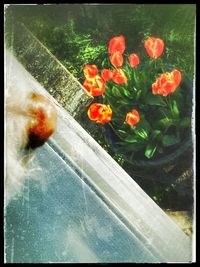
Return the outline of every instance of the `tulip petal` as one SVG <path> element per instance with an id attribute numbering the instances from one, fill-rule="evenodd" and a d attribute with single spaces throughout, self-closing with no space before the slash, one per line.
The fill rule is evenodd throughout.
<path id="1" fill-rule="evenodd" d="M 111 54 L 115 52 L 120 52 L 122 54 L 124 52 L 125 48 L 125 39 L 123 35 L 119 35 L 121 36 L 116 36 L 112 38 L 109 42 L 108 50 Z"/>
<path id="2" fill-rule="evenodd" d="M 181 72 L 175 69 L 172 73 L 174 82 L 176 85 L 178 87 L 181 81 Z"/>

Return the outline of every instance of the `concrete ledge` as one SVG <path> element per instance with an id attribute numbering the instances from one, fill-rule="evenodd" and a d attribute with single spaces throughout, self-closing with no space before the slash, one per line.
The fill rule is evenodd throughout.
<path id="1" fill-rule="evenodd" d="M 28 71 L 58 102 L 67 111 L 74 117 L 78 119 L 79 115 L 83 109 L 91 103 L 93 99 L 84 88 L 77 80 L 60 62 L 24 25 L 20 23 L 16 23 L 8 34 L 7 40 L 7 44 L 8 48 L 16 57 L 23 65 Z"/>

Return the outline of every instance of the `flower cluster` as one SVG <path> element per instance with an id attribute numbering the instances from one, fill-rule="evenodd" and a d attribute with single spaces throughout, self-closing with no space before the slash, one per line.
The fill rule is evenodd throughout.
<path id="1" fill-rule="evenodd" d="M 169 142 L 170 137 L 164 137 L 161 141 L 161 132 L 167 133 L 169 127 L 171 126 L 169 121 L 173 121 L 174 126 L 178 122 L 173 120 L 174 118 L 178 119 L 177 110 L 180 106 L 178 102 L 180 97 L 170 102 L 168 95 L 176 92 L 182 80 L 182 75 L 180 71 L 176 69 L 165 69 L 164 65 L 159 66 L 160 58 L 164 51 L 165 45 L 162 39 L 154 37 L 148 37 L 144 42 L 144 49 L 149 57 L 144 63 L 142 58 L 134 51 L 128 55 L 125 52 L 126 45 L 124 36 L 120 35 L 112 38 L 108 44 L 108 61 L 111 67 L 108 67 L 108 64 L 99 71 L 98 66 L 88 64 L 84 66 L 83 71 L 85 78 L 83 85 L 90 95 L 94 97 L 102 97 L 101 103 L 95 102 L 88 108 L 88 115 L 89 119 L 99 124 L 103 124 L 108 123 L 115 131 L 123 144 L 131 143 L 135 146 L 133 150 L 142 146 L 146 146 L 145 154 L 149 159 L 153 154 L 160 143 L 166 144 L 166 139 L 169 145 L 173 144 L 174 140 Z M 155 117 L 150 121 L 150 116 Z M 163 131 L 163 126 L 166 127 Z M 151 143 L 149 146 L 149 140 Z"/>

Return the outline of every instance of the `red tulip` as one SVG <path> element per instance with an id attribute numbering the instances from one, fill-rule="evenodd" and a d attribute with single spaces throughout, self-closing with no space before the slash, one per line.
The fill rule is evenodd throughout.
<path id="1" fill-rule="evenodd" d="M 105 90 L 106 86 L 104 81 L 100 76 L 96 75 L 94 78 L 90 79 L 86 79 L 83 84 L 83 87 L 88 91 L 91 96 L 99 96 L 103 94 Z"/>
<path id="2" fill-rule="evenodd" d="M 158 58 L 163 53 L 164 47 L 164 43 L 162 39 L 153 37 L 149 37 L 149 38 L 145 40 L 144 45 L 145 48 L 149 56 L 154 59 Z"/>
<path id="3" fill-rule="evenodd" d="M 113 75 L 112 79 L 115 83 L 120 84 L 126 83 L 127 82 L 127 78 L 124 71 L 123 70 L 119 68 L 120 69 L 117 69 L 113 71 Z"/>
<path id="4" fill-rule="evenodd" d="M 140 62 L 140 61 L 139 57 L 135 54 L 130 54 L 129 59 L 129 63 L 131 67 L 136 67 Z"/>
<path id="5" fill-rule="evenodd" d="M 105 82 L 111 79 L 112 79 L 113 74 L 111 70 L 107 69 L 103 69 L 101 72 L 101 76 L 104 80 Z"/>
<path id="6" fill-rule="evenodd" d="M 175 69 L 175 70 L 170 73 L 168 72 L 165 73 L 160 75 L 157 79 L 155 83 L 152 84 L 152 93 L 155 94 L 159 94 L 165 96 L 174 92 L 178 87 L 181 81 L 181 72 Z"/>
<path id="7" fill-rule="evenodd" d="M 123 55 L 119 52 L 118 51 L 113 53 L 112 53 L 109 58 L 111 63 L 114 67 L 121 67 L 123 64 L 124 58 L 123 60 Z"/>
<path id="8" fill-rule="evenodd" d="M 136 124 L 140 121 L 140 117 L 138 111 L 134 109 L 132 111 L 127 113 L 126 118 L 126 123 L 131 126 L 135 125 Z"/>
<path id="9" fill-rule="evenodd" d="M 103 124 L 107 123 L 111 120 L 112 114 L 112 108 L 111 110 L 110 105 L 106 105 L 98 103 L 94 103 L 92 104 L 91 104 L 88 110 L 88 116 L 90 120 L 95 121 L 97 122 L 95 123 Z"/>
<path id="10" fill-rule="evenodd" d="M 120 35 L 120 36 L 113 37 L 109 42 L 108 50 L 110 54 L 111 53 L 112 54 L 116 52 L 120 52 L 122 54 L 124 52 L 125 48 L 125 40 L 124 36 Z"/>
<path id="11" fill-rule="evenodd" d="M 87 80 L 88 79 L 93 78 L 98 74 L 98 70 L 96 65 L 85 65 L 83 69 L 84 74 Z"/>

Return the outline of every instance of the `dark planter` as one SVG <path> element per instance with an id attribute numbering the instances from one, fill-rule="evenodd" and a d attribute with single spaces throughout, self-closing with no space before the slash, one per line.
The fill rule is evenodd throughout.
<path id="1" fill-rule="evenodd" d="M 126 153 L 121 153 L 125 162 L 124 161 L 124 166 L 126 166 L 133 175 L 137 175 L 148 178 L 152 179 L 169 178 L 169 174 L 174 179 L 186 169 L 192 165 L 193 157 L 192 130 L 186 134 L 185 139 L 180 143 L 178 147 L 174 148 L 174 150 L 169 150 L 167 154 L 163 154 L 153 158 L 149 159 L 145 158 L 145 156 L 142 158 L 130 158 L 130 154 Z M 107 123 L 104 127 L 105 133 L 105 137 L 107 142 L 111 147 L 115 154 L 120 146 L 116 143 L 120 140 L 119 139 L 114 132 L 110 126 Z M 181 90 L 188 92 L 190 97 L 189 100 L 192 108 L 192 87 L 193 89 L 192 82 L 188 79 L 184 79 L 181 84 Z"/>

